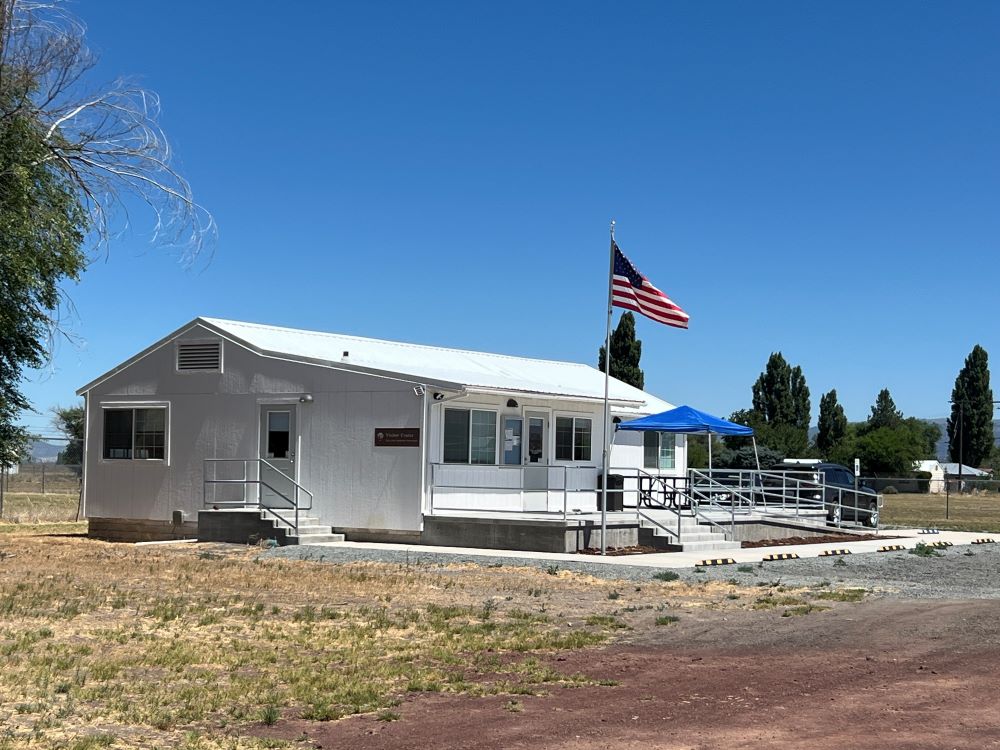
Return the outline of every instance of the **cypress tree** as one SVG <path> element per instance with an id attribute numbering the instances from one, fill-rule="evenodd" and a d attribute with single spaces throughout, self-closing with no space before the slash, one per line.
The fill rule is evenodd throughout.
<path id="1" fill-rule="evenodd" d="M 957 377 L 952 394 L 951 416 L 947 423 L 950 456 L 953 461 L 961 460 L 967 465 L 977 467 L 989 458 L 994 446 L 993 417 L 994 408 L 986 350 L 977 344 L 970 353 Z M 961 429 L 961 452 L 959 437 Z"/>
<path id="2" fill-rule="evenodd" d="M 830 451 L 843 441 L 847 433 L 847 419 L 843 407 L 839 404 L 836 389 L 832 390 L 821 397 L 819 406 L 818 429 L 816 445 L 826 458 Z"/>
<path id="3" fill-rule="evenodd" d="M 635 338 L 635 319 L 631 312 L 626 311 L 622 314 L 618 323 L 612 333 L 610 344 L 611 348 L 611 366 L 610 375 L 639 389 L 644 388 L 644 375 L 639 366 L 641 355 L 641 341 Z M 599 350 L 599 359 L 598 366 L 601 372 L 605 371 L 606 355 L 605 348 L 602 344 Z"/>
<path id="4" fill-rule="evenodd" d="M 885 427 L 894 428 L 899 427 L 903 419 L 902 413 L 896 406 L 888 389 L 886 388 L 880 391 L 872 408 L 868 421 L 867 427 L 869 431 Z"/>

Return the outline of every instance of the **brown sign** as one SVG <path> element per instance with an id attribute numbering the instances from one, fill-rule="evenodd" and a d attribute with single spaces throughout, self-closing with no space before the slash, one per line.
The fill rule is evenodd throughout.
<path id="1" fill-rule="evenodd" d="M 374 438 L 374 443 L 375 447 L 419 447 L 420 443 L 420 428 L 376 428 Z"/>

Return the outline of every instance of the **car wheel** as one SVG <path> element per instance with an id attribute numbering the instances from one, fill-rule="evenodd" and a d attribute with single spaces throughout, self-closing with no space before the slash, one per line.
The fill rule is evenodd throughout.
<path id="1" fill-rule="evenodd" d="M 879 522 L 879 512 L 877 503 L 870 503 L 868 517 L 866 522 L 868 526 L 874 528 L 878 526 Z"/>
<path id="2" fill-rule="evenodd" d="M 841 517 L 842 509 L 840 505 L 836 505 L 831 508 L 828 516 L 830 524 L 837 526 L 841 526 L 842 515 Z"/>

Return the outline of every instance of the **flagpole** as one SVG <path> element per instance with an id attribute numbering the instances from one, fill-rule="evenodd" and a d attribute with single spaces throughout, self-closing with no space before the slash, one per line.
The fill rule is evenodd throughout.
<path id="1" fill-rule="evenodd" d="M 613 276 L 614 272 L 615 220 L 611 219 L 610 232 L 608 295 L 605 354 L 605 374 L 603 428 L 604 432 L 603 445 L 602 478 L 601 538 L 601 554 L 606 555 L 607 546 L 606 542 L 607 520 L 609 457 L 610 451 L 610 420 L 609 397 L 610 364 L 611 358 L 610 346 L 611 326 L 613 307 Z"/>

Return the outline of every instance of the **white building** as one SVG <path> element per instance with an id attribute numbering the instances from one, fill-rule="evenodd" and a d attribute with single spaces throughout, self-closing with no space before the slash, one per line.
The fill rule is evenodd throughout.
<path id="1" fill-rule="evenodd" d="M 84 505 L 94 535 L 127 540 L 211 534 L 245 542 L 246 518 L 259 518 L 256 511 L 237 517 L 225 510 L 262 505 L 294 527 L 289 536 L 333 530 L 354 539 L 383 539 L 548 549 L 560 544 L 531 540 L 527 520 L 550 530 L 580 525 L 570 519 L 597 510 L 602 447 L 604 375 L 586 365 L 443 348 L 207 318 L 197 318 L 77 391 L 87 400 Z M 683 476 L 686 469 L 685 437 L 653 433 L 618 433 L 610 464 L 662 475 Z M 666 410 L 672 405 L 613 378 L 610 385 L 611 415 L 622 420 Z"/>

